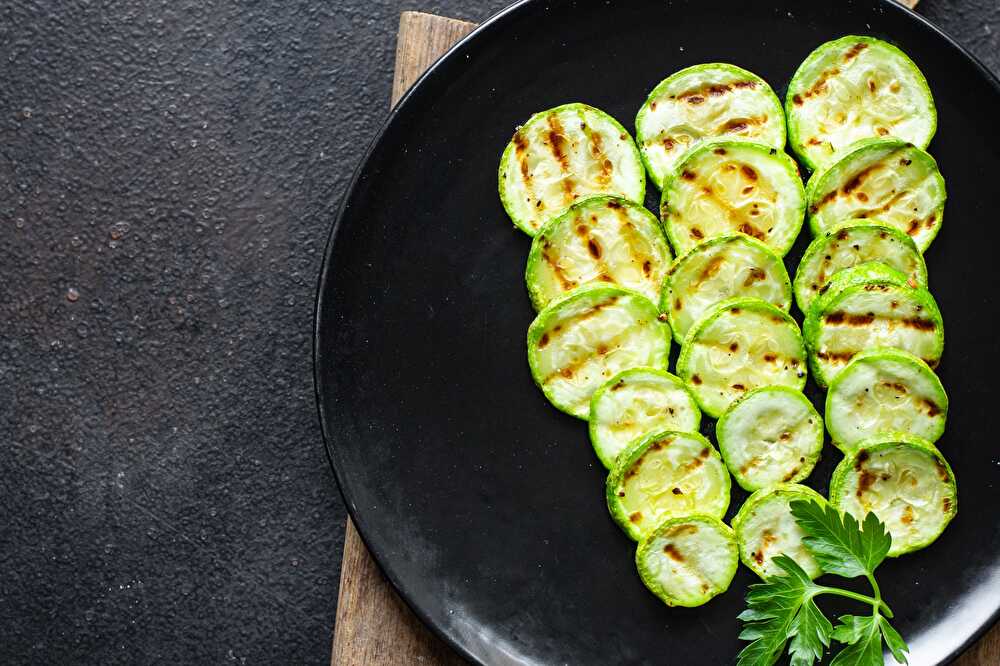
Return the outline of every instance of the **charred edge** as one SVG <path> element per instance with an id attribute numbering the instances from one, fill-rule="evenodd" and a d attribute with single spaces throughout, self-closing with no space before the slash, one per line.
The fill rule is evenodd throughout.
<path id="1" fill-rule="evenodd" d="M 866 450 L 860 450 L 857 455 L 854 467 L 855 471 L 861 471 L 865 462 L 869 459 L 870 455 Z"/>
<path id="2" fill-rule="evenodd" d="M 946 497 L 947 498 L 943 498 L 942 508 L 944 513 L 950 513 L 952 508 L 952 504 L 951 499 Z"/>
<path id="3" fill-rule="evenodd" d="M 936 470 L 940 479 L 945 483 L 949 482 L 950 479 L 947 468 L 940 460 L 935 457 L 934 461 Z"/>

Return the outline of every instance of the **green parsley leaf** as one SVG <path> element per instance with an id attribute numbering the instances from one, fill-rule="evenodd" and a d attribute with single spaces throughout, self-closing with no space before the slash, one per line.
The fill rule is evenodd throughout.
<path id="1" fill-rule="evenodd" d="M 857 642 L 862 636 L 867 629 L 867 623 L 872 619 L 868 616 L 845 615 L 838 618 L 839 623 L 833 630 L 831 635 L 833 639 L 841 643 L 852 644 Z"/>
<path id="2" fill-rule="evenodd" d="M 869 513 L 860 528 L 855 518 L 848 513 L 841 514 L 834 507 L 807 500 L 795 500 L 790 504 L 793 515 L 807 536 L 803 537 L 803 542 L 813 555 L 824 572 L 850 578 L 861 576 L 870 576 L 885 557 L 891 545 L 891 538 L 884 526 L 873 513 Z"/>
<path id="3" fill-rule="evenodd" d="M 886 618 L 880 616 L 880 626 L 882 635 L 894 658 L 899 664 L 908 664 L 906 654 L 909 650 L 907 645 L 900 635 L 890 624 Z"/>
<path id="4" fill-rule="evenodd" d="M 883 662 L 882 653 L 882 639 L 878 622 L 879 616 L 877 614 L 870 616 L 846 616 L 854 619 L 849 629 L 845 632 L 853 639 L 847 647 L 840 651 L 832 661 L 830 666 L 882 666 Z"/>
<path id="5" fill-rule="evenodd" d="M 833 629 L 830 622 L 816 605 L 812 598 L 807 598 L 792 622 L 789 633 L 792 638 L 789 648 L 791 666 L 810 666 L 816 661 L 821 659 L 826 648 L 830 643 L 830 635 Z"/>
<path id="6" fill-rule="evenodd" d="M 829 645 L 829 632 L 833 628 L 812 601 L 812 597 L 822 589 L 811 580 L 806 572 L 791 558 L 783 554 L 774 558 L 774 563 L 786 573 L 769 578 L 764 583 L 751 585 L 746 596 L 748 607 L 738 618 L 746 624 L 739 638 L 754 641 L 741 651 L 737 659 L 738 666 L 768 666 L 775 663 L 781 655 L 788 639 L 793 637 L 793 648 L 802 655 L 796 664 L 812 664 L 812 659 L 806 660 L 806 655 L 813 654 L 816 641 Z M 802 616 L 804 606 L 809 607 Z"/>

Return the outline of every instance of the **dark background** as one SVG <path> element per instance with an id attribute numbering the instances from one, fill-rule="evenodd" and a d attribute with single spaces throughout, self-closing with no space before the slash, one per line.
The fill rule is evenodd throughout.
<path id="1" fill-rule="evenodd" d="M 345 513 L 322 446 L 314 399 L 310 348 L 315 287 L 328 230 L 353 170 L 385 116 L 391 84 L 398 12 L 415 8 L 478 21 L 507 4 L 501 0 L 402 2 L 351 0 L 347 2 L 14 2 L 0 5 L 0 562 L 0 660 L 6 663 L 328 663 L 337 596 Z M 999 71 L 1000 2 L 925 0 L 919 10 Z"/>

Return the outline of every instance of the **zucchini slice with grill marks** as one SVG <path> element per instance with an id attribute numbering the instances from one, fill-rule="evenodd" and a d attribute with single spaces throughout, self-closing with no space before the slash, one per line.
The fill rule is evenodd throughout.
<path id="1" fill-rule="evenodd" d="M 688 67 L 673 74 L 655 87 L 637 114 L 636 131 L 642 158 L 652 180 L 660 189 L 685 152 L 703 141 L 718 138 L 740 139 L 758 142 L 779 150 L 784 148 L 786 138 L 784 114 L 780 102 L 768 84 L 757 75 L 735 66 L 719 62 Z"/>
<path id="2" fill-rule="evenodd" d="M 948 410 L 948 398 L 942 383 L 931 369 L 919 358 L 902 350 L 886 348 L 863 351 L 856 355 L 830 384 L 826 402 L 826 424 L 835 445 L 845 451 L 852 451 L 859 442 L 885 432 L 900 431 L 907 432 L 933 443 L 943 434 Z"/>
<path id="3" fill-rule="evenodd" d="M 527 263 L 526 281 L 530 297 L 536 309 L 540 310 L 552 300 L 580 285 L 595 282 L 614 283 L 638 292 L 655 302 L 666 271 L 672 260 L 671 251 L 656 217 L 640 205 L 617 197 L 598 196 L 586 199 L 574 205 L 565 213 L 547 224 L 533 240 Z"/>
<path id="4" fill-rule="evenodd" d="M 665 521 L 638 546 L 636 553 L 636 565 L 641 579 L 648 589 L 669 606 L 693 607 L 702 605 L 715 596 L 727 590 L 738 568 L 738 558 L 736 540 L 733 530 L 715 517 L 703 515 L 692 515 Z"/>
<path id="5" fill-rule="evenodd" d="M 807 184 L 808 214 L 813 235 L 817 236 L 849 218 L 875 218 L 908 234 L 923 253 L 927 248 L 942 226 L 946 192 L 944 180 L 933 157 L 924 151 L 899 139 L 866 139 L 847 149 L 841 158 L 825 170 L 814 173 Z"/>
<path id="6" fill-rule="evenodd" d="M 615 286 L 586 285 L 576 289 L 541 311 L 529 327 L 527 338 L 529 365 L 534 379 L 545 395 L 557 408 L 581 419 L 588 419 L 592 393 L 617 373 L 635 367 L 667 368 L 671 337 L 668 325 L 660 321 L 656 306 L 640 294 Z"/>
<path id="7" fill-rule="evenodd" d="M 875 261 L 840 271 L 830 282 L 826 291 L 813 301 L 806 315 L 803 328 L 812 374 L 821 387 L 826 387 L 855 355 L 865 350 L 883 347 L 893 347 L 912 353 L 933 368 L 937 366 L 943 352 L 944 342 L 943 320 L 934 298 L 927 289 L 909 287 L 903 274 Z"/>
<path id="8" fill-rule="evenodd" d="M 703 240 L 739 232 L 760 240 L 780 256 L 784 256 L 792 246 L 802 226 L 806 203 L 804 190 L 795 162 L 785 153 L 763 144 L 731 141 L 715 141 L 701 144 L 683 157 L 676 170 L 664 183 L 661 202 L 661 215 L 668 238 L 678 254 L 688 251 Z"/>
<path id="9" fill-rule="evenodd" d="M 732 404 L 719 420 L 716 429 L 720 450 L 728 468 L 739 485 L 750 492 L 780 483 L 800 481 L 808 477 L 820 456 L 824 438 L 823 421 L 807 397 L 800 391 L 782 386 L 767 386 L 753 390 Z"/>
<path id="10" fill-rule="evenodd" d="M 515 225 L 533 237 L 546 222 L 561 214 L 578 199 L 597 194 L 610 194 L 641 203 L 645 192 L 645 174 L 637 147 L 628 133 L 617 121 L 603 111 L 582 103 L 571 103 L 537 113 L 518 129 L 503 153 L 499 168 L 499 190 L 502 203 Z"/>
<path id="11" fill-rule="evenodd" d="M 606 468 L 611 469 L 620 453 L 636 440 L 656 432 L 670 431 L 697 432 L 700 426 L 701 413 L 694 399 L 681 379 L 663 370 L 650 368 L 635 368 L 618 374 L 597 390 L 591 400 L 589 426 L 590 439 L 597 455 Z"/>
<path id="12" fill-rule="evenodd" d="M 846 456 L 834 471 L 830 489 L 830 503 L 839 510 L 848 512 L 860 520 L 871 511 L 885 524 L 892 538 L 889 556 L 898 556 L 928 546 L 941 534 L 957 512 L 957 490 L 954 474 L 943 456 L 930 442 L 904 433 L 890 433 L 860 442 L 856 451 Z"/>
<path id="13" fill-rule="evenodd" d="M 704 413 L 717 418 L 737 399 L 753 389 L 763 386 L 779 385 L 801 390 L 806 383 L 806 355 L 798 325 L 787 313 L 758 298 L 733 298 L 718 304 L 693 325 L 682 347 L 677 363 L 677 373 L 691 389 Z"/>
<path id="14" fill-rule="evenodd" d="M 786 311 L 790 308 L 791 292 L 789 277 L 781 259 L 762 243 L 741 233 L 712 239 L 701 243 L 675 261 L 666 273 L 660 300 L 660 310 L 666 313 L 676 341 L 681 343 L 692 325 L 712 306 L 731 297 L 743 296 L 760 298 Z"/>
<path id="15" fill-rule="evenodd" d="M 620 455 L 606 482 L 607 504 L 612 517 L 631 538 L 640 541 L 666 519 L 697 513 L 722 519 L 730 502 L 730 478 L 719 454 L 709 441 L 698 433 L 669 431 L 654 434 L 637 441 Z"/>
<path id="16" fill-rule="evenodd" d="M 880 223 L 876 220 L 855 219 L 841 224 L 813 240 L 805 252 L 796 272 L 794 283 L 795 298 L 801 311 L 805 313 L 813 299 L 838 271 L 869 261 L 881 262 L 905 274 L 909 285 L 926 287 L 928 283 L 926 266 L 922 255 L 911 238 L 897 229 Z"/>
<path id="17" fill-rule="evenodd" d="M 782 569 L 773 564 L 773 558 L 782 553 L 796 561 L 811 578 L 817 577 L 823 572 L 802 540 L 804 534 L 791 512 L 790 503 L 795 500 L 810 500 L 825 504 L 827 500 L 813 489 L 797 484 L 779 484 L 755 492 L 748 498 L 732 521 L 739 548 L 740 560 L 763 579 L 784 573 Z"/>
<path id="18" fill-rule="evenodd" d="M 935 132 L 937 120 L 933 98 L 926 80 L 913 61 L 895 46 L 874 38 L 859 36 L 848 36 L 820 45 L 802 63 L 789 83 L 785 104 L 791 148 L 813 170 L 836 158 L 837 153 L 858 140 L 891 135 L 925 149 Z"/>

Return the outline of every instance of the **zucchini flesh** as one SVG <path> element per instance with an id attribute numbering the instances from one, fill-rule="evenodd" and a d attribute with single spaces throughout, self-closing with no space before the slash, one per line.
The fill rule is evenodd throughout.
<path id="1" fill-rule="evenodd" d="M 853 357 L 864 350 L 882 347 L 892 347 L 904 350 L 920 358 L 932 368 L 937 366 L 943 351 L 944 339 L 943 322 L 935 301 L 927 289 L 910 287 L 905 284 L 905 276 L 880 264 L 871 263 L 843 271 L 828 285 L 829 289 L 811 305 L 805 320 L 804 328 L 810 363 L 815 379 L 820 386 L 826 387 Z M 891 279 L 872 278 L 851 283 L 850 277 L 862 269 L 866 271 L 882 270 L 897 275 Z"/>
<path id="2" fill-rule="evenodd" d="M 671 336 L 668 325 L 660 321 L 656 306 L 640 294 L 615 286 L 587 285 L 576 289 L 540 312 L 528 329 L 528 358 L 533 378 L 545 395 L 557 408 L 581 419 L 588 419 L 592 394 L 598 387 L 623 370 L 635 367 L 667 368 Z"/>
<path id="3" fill-rule="evenodd" d="M 819 458 L 824 440 L 823 421 L 809 400 L 799 391 L 781 386 L 769 386 L 753 390 L 734 403 L 719 419 L 716 430 L 720 451 L 731 473 L 742 488 L 753 491 L 780 483 L 800 481 L 809 475 Z"/>
<path id="4" fill-rule="evenodd" d="M 807 186 L 809 220 L 813 235 L 818 236 L 845 220 L 853 218 L 874 218 L 909 235 L 920 250 L 925 251 L 939 231 L 942 224 L 946 197 L 945 184 L 934 159 L 923 150 L 897 139 L 872 139 L 859 142 L 845 152 L 842 158 L 825 170 L 814 173 Z"/>
<path id="5" fill-rule="evenodd" d="M 826 499 L 810 488 L 796 484 L 779 484 L 754 492 L 746 501 L 732 521 L 738 544 L 740 557 L 744 564 L 763 579 L 784 573 L 773 561 L 778 554 L 784 554 L 796 561 L 811 578 L 817 577 L 823 572 L 802 540 L 804 533 L 791 513 L 790 502 L 794 500 L 811 500 L 825 503 Z"/>
<path id="6" fill-rule="evenodd" d="M 760 240 L 780 256 L 785 256 L 801 229 L 805 210 L 805 192 L 794 161 L 786 154 L 766 145 L 746 142 L 717 141 L 704 143 L 687 153 L 664 183 L 661 204 L 661 218 L 671 243 L 678 254 L 686 252 L 704 240 L 734 233 L 742 233 Z"/>
<path id="7" fill-rule="evenodd" d="M 681 343 L 693 324 L 712 306 L 728 298 L 742 296 L 760 298 L 786 311 L 790 308 L 791 292 L 789 277 L 781 259 L 762 243 L 742 234 L 719 237 L 703 242 L 678 259 L 667 271 L 660 300 L 660 309 L 666 313 L 676 341 Z"/>
<path id="8" fill-rule="evenodd" d="M 596 194 L 610 194 L 641 203 L 645 192 L 645 174 L 637 148 L 626 130 L 608 114 L 586 104 L 575 103 L 564 105 L 535 114 L 515 132 L 502 157 L 499 169 L 499 188 L 501 201 L 514 224 L 533 237 L 546 222 L 560 215 L 577 200 Z"/>
<path id="9" fill-rule="evenodd" d="M 890 433 L 859 443 L 858 449 L 843 460 L 836 469 L 831 481 L 830 502 L 841 511 L 847 511 L 861 521 L 868 512 L 874 513 L 884 524 L 893 539 L 888 555 L 896 556 L 920 549 L 935 541 L 957 512 L 957 490 L 952 470 L 942 455 L 932 444 L 914 436 L 900 433 Z"/>
<path id="10" fill-rule="evenodd" d="M 600 196 L 586 199 L 574 205 L 565 213 L 547 224 L 533 240 L 527 263 L 526 282 L 531 300 L 538 311 L 551 301 L 578 286 L 593 282 L 613 283 L 637 291 L 656 303 L 665 273 L 672 260 L 671 252 L 657 219 L 640 205 L 617 197 Z"/>
<path id="11" fill-rule="evenodd" d="M 641 578 L 646 587 L 669 606 L 693 607 L 702 605 L 729 588 L 738 566 L 736 539 L 732 529 L 715 517 L 702 515 L 693 515 L 666 521 L 638 546 L 636 553 L 636 565 Z"/>
<path id="12" fill-rule="evenodd" d="M 847 36 L 818 46 L 801 64 L 789 84 L 785 105 L 788 118 L 789 138 L 792 148 L 812 170 L 835 160 L 836 154 L 860 139 L 892 135 L 925 149 L 936 131 L 936 111 L 932 95 L 926 80 L 913 61 L 897 48 L 881 40 L 859 36 Z"/>
<path id="13" fill-rule="evenodd" d="M 936 441 L 944 432 L 948 406 L 948 399 L 942 383 L 927 364 L 912 354 L 896 349 L 874 349 L 858 353 L 830 384 L 826 402 L 826 423 L 835 445 L 845 451 L 851 451 L 859 442 L 883 432 L 898 431 L 907 432 L 931 442 Z"/>
<path id="14" fill-rule="evenodd" d="M 636 132 L 643 160 L 654 183 L 661 188 L 685 152 L 706 140 L 725 138 L 755 141 L 782 151 L 785 144 L 785 121 L 781 104 L 768 84 L 755 74 L 736 66 L 720 63 L 712 63 L 689 67 L 673 74 L 655 87 L 639 111 L 636 120 Z"/>
<path id="15" fill-rule="evenodd" d="M 795 297 L 801 311 L 805 313 L 814 299 L 824 288 L 838 271 L 868 262 L 875 261 L 888 265 L 904 274 L 909 285 L 927 287 L 927 269 L 922 255 L 911 238 L 897 229 L 874 220 L 857 219 L 839 225 L 814 240 L 807 249 L 797 269 L 794 282 Z"/>
<path id="16" fill-rule="evenodd" d="M 730 500 L 730 478 L 719 454 L 707 439 L 697 433 L 664 432 L 654 434 L 637 442 L 620 455 L 617 463 L 607 477 L 606 488 L 607 503 L 612 517 L 631 538 L 640 541 L 666 519 L 698 513 L 720 518 L 724 516 Z"/>
<path id="17" fill-rule="evenodd" d="M 700 426 L 701 412 L 681 379 L 665 371 L 651 368 L 637 368 L 619 373 L 596 391 L 591 400 L 589 427 L 590 439 L 597 455 L 606 468 L 611 469 L 620 453 L 636 440 L 656 432 L 670 431 L 697 432 Z"/>
<path id="18" fill-rule="evenodd" d="M 806 382 L 806 355 L 798 326 L 787 313 L 762 300 L 753 298 L 735 298 L 722 302 L 709 311 L 689 331 L 677 362 L 677 373 L 688 385 L 704 413 L 717 418 L 737 399 L 753 389 L 763 386 L 779 385 L 801 390 Z"/>

